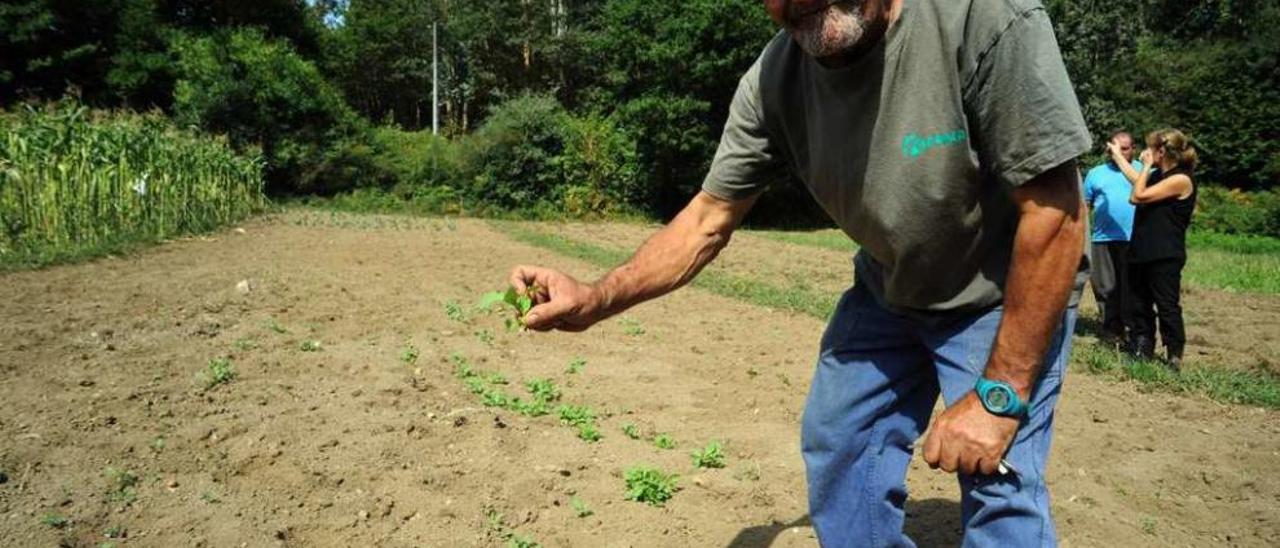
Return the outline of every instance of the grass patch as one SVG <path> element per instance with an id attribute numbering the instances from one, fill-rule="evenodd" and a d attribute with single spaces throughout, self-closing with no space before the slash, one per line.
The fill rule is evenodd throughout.
<path id="1" fill-rule="evenodd" d="M 1232 292 L 1255 293 L 1273 295 L 1280 294 L 1280 253 L 1242 253 L 1213 248 L 1190 250 L 1187 264 L 1183 272 L 1185 282 L 1193 286 L 1225 290 Z"/>
<path id="2" fill-rule="evenodd" d="M 1280 408 L 1280 377 L 1264 371 L 1243 371 L 1217 367 L 1202 367 L 1188 368 L 1179 374 L 1175 374 L 1156 361 L 1135 359 L 1123 353 L 1097 344 L 1080 342 L 1076 344 L 1073 359 L 1088 372 L 1112 377 L 1116 379 L 1136 381 L 1146 388 L 1191 395 L 1203 395 L 1220 402 L 1251 405 L 1274 409 Z"/>
<path id="3" fill-rule="evenodd" d="M 1280 238 L 1254 235 L 1228 234 L 1206 231 L 1197 231 L 1193 230 L 1187 234 L 1187 244 L 1189 249 L 1213 249 L 1240 254 L 1267 254 L 1280 255 Z"/>

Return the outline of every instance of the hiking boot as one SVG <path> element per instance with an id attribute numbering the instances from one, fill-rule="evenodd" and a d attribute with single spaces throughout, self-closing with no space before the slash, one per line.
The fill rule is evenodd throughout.
<path id="1" fill-rule="evenodd" d="M 1180 374 L 1182 363 L 1182 359 L 1181 355 L 1170 352 L 1164 362 L 1167 368 L 1172 372 L 1176 374 Z"/>

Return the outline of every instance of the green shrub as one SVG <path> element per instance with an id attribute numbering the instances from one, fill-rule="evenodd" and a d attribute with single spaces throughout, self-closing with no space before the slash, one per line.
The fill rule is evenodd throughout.
<path id="1" fill-rule="evenodd" d="M 1280 190 L 1249 192 L 1206 185 L 1199 189 L 1198 210 L 1192 226 L 1197 229 L 1230 234 L 1243 234 L 1261 236 L 1280 237 Z"/>
<path id="2" fill-rule="evenodd" d="M 236 147 L 261 146 L 267 164 L 270 187 L 274 192 L 302 192 L 328 194 L 351 188 L 358 181 L 346 177 L 368 168 L 370 151 L 361 148 L 360 121 L 341 96 L 312 63 L 296 53 L 287 42 L 267 38 L 256 28 L 237 28 L 199 37 L 178 33 L 170 45 L 176 57 L 174 103 L 175 117 L 182 123 L 227 135 Z"/>

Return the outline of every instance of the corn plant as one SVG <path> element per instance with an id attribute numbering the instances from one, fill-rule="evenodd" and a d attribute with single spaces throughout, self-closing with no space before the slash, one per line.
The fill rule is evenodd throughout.
<path id="1" fill-rule="evenodd" d="M 160 115 L 103 114 L 72 104 L 0 113 L 0 261 L 13 264 L 48 262 L 54 258 L 136 241 L 152 241 L 181 234 L 208 231 L 239 220 L 265 208 L 262 160 L 238 155 L 224 142 L 177 129 Z"/>

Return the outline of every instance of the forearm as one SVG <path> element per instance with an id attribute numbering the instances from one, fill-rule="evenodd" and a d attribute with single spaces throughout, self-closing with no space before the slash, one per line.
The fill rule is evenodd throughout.
<path id="1" fill-rule="evenodd" d="M 627 262 L 611 271 L 592 285 L 599 291 L 603 317 L 612 316 L 642 302 L 662 296 L 690 282 L 728 244 L 731 234 L 754 199 L 744 204 L 732 204 L 720 201 L 706 194 L 700 194 L 680 214 L 643 244 Z"/>
<path id="2" fill-rule="evenodd" d="M 1134 204 L 1138 204 L 1144 199 L 1148 189 L 1148 184 L 1151 172 L 1151 166 L 1144 166 L 1142 172 L 1136 178 L 1132 180 L 1132 186 L 1130 198 L 1130 202 Z"/>
<path id="3" fill-rule="evenodd" d="M 1060 168 L 1050 175 L 1060 180 L 1043 182 L 1048 188 L 1024 191 L 1028 196 L 1021 204 L 1021 215 L 1016 234 L 1012 261 L 1005 287 L 1004 314 L 985 373 L 986 378 L 1008 382 L 1026 402 L 1042 368 L 1042 361 L 1068 302 L 1082 254 L 1085 228 L 1083 203 L 1078 192 L 1071 190 L 1079 179 L 1071 165 L 1068 173 Z"/>

